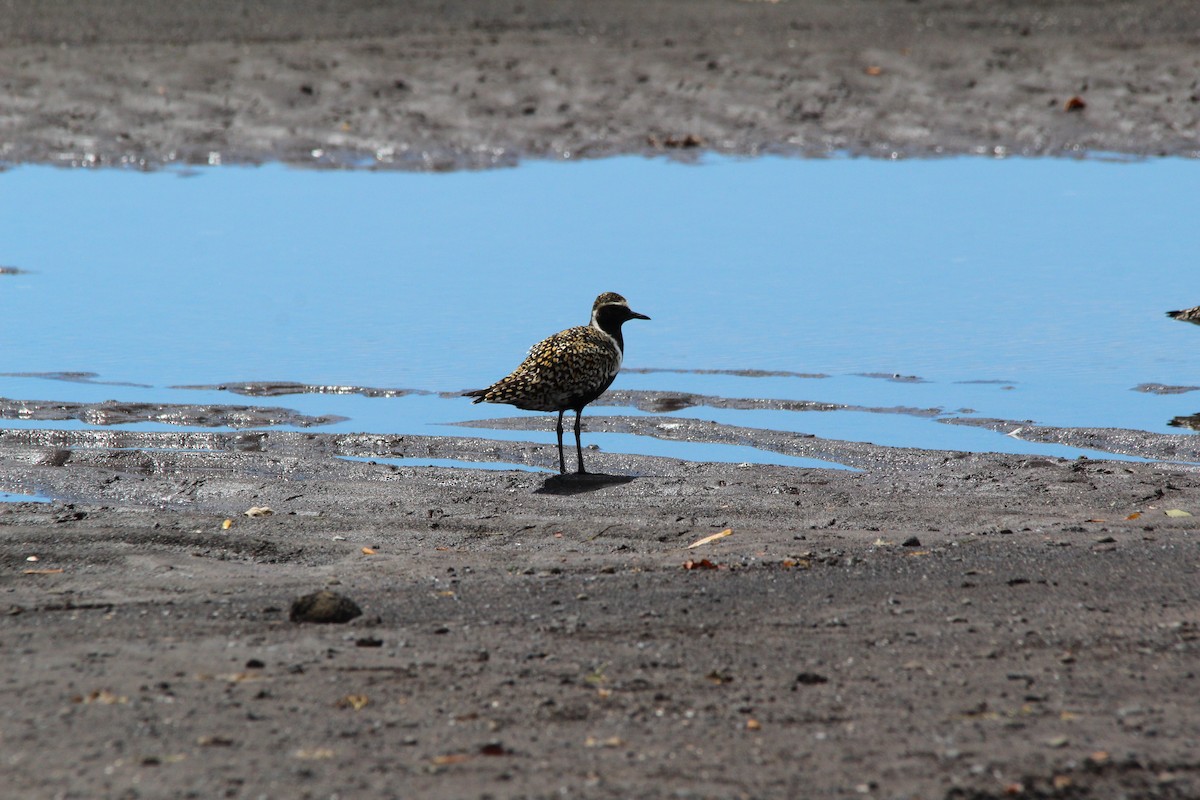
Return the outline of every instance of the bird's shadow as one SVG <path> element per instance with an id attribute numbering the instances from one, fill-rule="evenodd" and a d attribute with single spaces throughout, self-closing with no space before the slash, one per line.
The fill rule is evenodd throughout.
<path id="1" fill-rule="evenodd" d="M 562 474 L 549 476 L 540 488 L 536 489 L 534 493 L 560 495 L 573 495 L 597 490 L 606 486 L 625 484 L 634 480 L 634 476 L 589 473 Z"/>

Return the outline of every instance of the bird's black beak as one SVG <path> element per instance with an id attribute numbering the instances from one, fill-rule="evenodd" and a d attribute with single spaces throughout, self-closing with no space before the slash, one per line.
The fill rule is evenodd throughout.
<path id="1" fill-rule="evenodd" d="M 630 310 L 629 312 L 630 318 L 633 318 L 645 320 L 650 320 L 650 317 L 640 313 Z"/>

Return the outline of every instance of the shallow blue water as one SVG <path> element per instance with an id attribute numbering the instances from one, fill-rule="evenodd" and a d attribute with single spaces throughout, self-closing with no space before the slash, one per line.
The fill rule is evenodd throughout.
<path id="1" fill-rule="evenodd" d="M 52 502 L 51 498 L 38 494 L 24 494 L 0 491 L 0 502 L 32 502 L 47 503 Z"/>
<path id="2" fill-rule="evenodd" d="M 27 272 L 0 276 L 0 314 L 6 343 L 0 373 L 92 371 L 107 385 L 0 376 L 0 396 L 86 402 L 108 399 L 276 405 L 352 419 L 323 429 L 502 436 L 438 424 L 522 413 L 433 395 L 386 399 L 326 395 L 255 398 L 167 387 L 250 379 L 454 391 L 483 386 L 511 370 L 534 340 L 583 321 L 597 292 L 617 290 L 654 321 L 627 324 L 627 366 L 680 369 L 760 369 L 825 374 L 824 379 L 624 372 L 616 387 L 836 402 L 872 407 L 909 406 L 1067 426 L 1108 426 L 1172 432 L 1168 419 L 1200 411 L 1200 391 L 1166 396 L 1133 391 L 1141 383 L 1200 385 L 1200 327 L 1168 320 L 1162 312 L 1200 303 L 1195 257 L 1200 243 L 1194 212 L 1200 162 L 1171 159 L 1140 162 L 951 159 L 931 161 L 715 159 L 698 166 L 635 157 L 576 163 L 530 163 L 515 169 L 439 174 L 234 167 L 155 173 L 22 167 L 0 173 L 0 264 Z M 852 412 L 721 411 L 700 407 L 675 414 L 889 444 L 976 450 L 1051 449 L 927 418 Z M 676 444 L 588 435 L 605 449 L 645 452 Z M 918 375 L 925 383 L 893 382 L 863 373 Z M 595 407 L 588 414 L 630 413 L 627 408 Z"/>

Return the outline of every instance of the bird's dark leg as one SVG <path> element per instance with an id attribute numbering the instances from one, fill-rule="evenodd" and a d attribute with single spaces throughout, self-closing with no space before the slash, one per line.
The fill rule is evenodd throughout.
<path id="1" fill-rule="evenodd" d="M 577 447 L 578 473 L 587 473 L 584 467 L 581 444 L 581 416 L 582 408 L 576 410 L 576 417 L 574 429 Z"/>
<path id="2" fill-rule="evenodd" d="M 560 459 L 560 474 L 566 474 L 564 453 L 563 450 L 563 416 L 565 409 L 559 411 L 557 422 L 557 436 L 558 448 Z"/>

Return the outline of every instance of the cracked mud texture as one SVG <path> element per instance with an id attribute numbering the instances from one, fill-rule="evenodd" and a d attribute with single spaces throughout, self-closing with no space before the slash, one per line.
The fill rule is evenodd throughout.
<path id="1" fill-rule="evenodd" d="M 591 478 L 400 466 L 342 459 L 417 457 L 553 465 L 552 447 L 479 438 L 266 431 L 7 430 L 0 433 L 0 490 L 50 495 L 55 502 L 0 504 L 0 651 L 5 656 L 4 750 L 7 791 L 23 797 L 886 797 L 1200 797 L 1199 535 L 1200 476 L 1192 466 L 887 448 L 689 420 L 669 429 L 632 415 L 584 422 L 639 434 L 757 445 L 849 465 L 856 471 L 692 463 L 590 451 Z M 0 16 L 0 162 L 152 165 L 237 160 L 440 169 L 622 153 L 1050 153 L 1196 154 L 1200 9 L 1195 3 L 673 2 L 315 3 L 112 3 L 8 3 Z M 1004 420 L 957 420 L 1019 435 L 1159 459 L 1197 462 L 1194 436 L 1051 428 Z M 292 601 L 327 588 L 354 601 L 364 614 L 343 626 L 289 622 Z M 227 389 L 254 396 L 365 389 L 254 382 Z M 630 403 L 712 405 L 729 399 L 631 392 Z M 551 417 L 491 421 L 509 429 L 549 430 Z M 686 545 L 728 528 L 732 535 L 689 550 Z"/>

